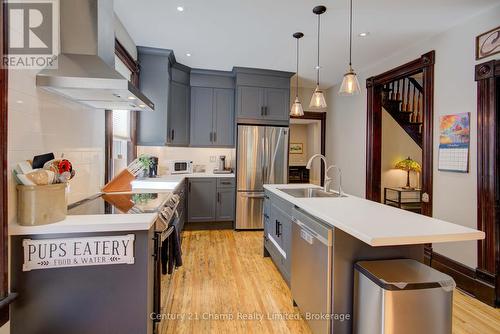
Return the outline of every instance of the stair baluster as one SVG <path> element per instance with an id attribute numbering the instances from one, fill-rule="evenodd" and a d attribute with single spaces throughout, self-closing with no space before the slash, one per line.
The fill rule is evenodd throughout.
<path id="1" fill-rule="evenodd" d="M 401 108 L 400 110 L 401 112 L 405 112 L 406 110 L 406 105 L 405 96 L 406 98 L 405 91 L 406 86 L 405 83 L 405 78 L 403 78 L 402 81 L 402 95 L 401 100 L 402 100 L 401 104 Z"/>
<path id="2" fill-rule="evenodd" d="M 410 91 L 411 93 L 410 86 L 410 80 L 407 78 L 405 78 L 405 80 L 407 83 L 407 88 L 406 105 L 405 110 L 407 111 L 411 111 L 410 104 Z"/>

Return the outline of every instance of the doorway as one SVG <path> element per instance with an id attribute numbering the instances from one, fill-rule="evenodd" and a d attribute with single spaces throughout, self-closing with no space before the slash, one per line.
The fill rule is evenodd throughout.
<path id="1" fill-rule="evenodd" d="M 435 52 L 431 51 L 417 59 L 374 77 L 367 79 L 367 146 L 366 169 L 366 198 L 378 202 L 386 203 L 386 188 L 397 188 L 396 193 L 389 195 L 399 197 L 400 203 L 405 189 L 413 191 L 410 195 L 414 211 L 430 216 L 432 212 L 433 102 L 434 60 Z"/>
<path id="2" fill-rule="evenodd" d="M 289 164 L 288 183 L 310 183 L 318 185 L 323 185 L 323 174 L 324 168 L 319 160 L 314 160 L 310 169 L 306 168 L 307 163 L 314 154 L 325 154 L 325 129 L 326 113 L 316 112 L 304 112 L 304 116 L 298 117 L 291 116 L 290 121 L 289 152 Z"/>

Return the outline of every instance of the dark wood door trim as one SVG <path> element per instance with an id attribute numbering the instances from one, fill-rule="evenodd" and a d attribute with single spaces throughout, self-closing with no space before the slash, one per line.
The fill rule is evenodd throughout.
<path id="1" fill-rule="evenodd" d="M 318 120 L 320 121 L 321 133 L 321 139 L 320 150 L 322 155 L 325 155 L 326 149 L 326 113 L 324 112 L 318 112 L 304 111 L 304 115 L 302 116 L 290 116 L 290 118 L 299 119 L 305 119 Z M 321 168 L 321 177 L 320 182 L 322 186 L 324 183 L 324 167 L 322 163 Z"/>
<path id="2" fill-rule="evenodd" d="M 423 72 L 423 80 L 424 96 L 423 104 L 424 122 L 423 127 L 422 192 L 429 194 L 431 201 L 423 204 L 423 214 L 430 216 L 432 215 L 432 183 L 433 161 L 433 98 L 435 51 L 430 51 L 419 58 L 376 76 L 368 78 L 366 82 L 367 92 L 366 168 L 366 198 L 377 202 L 381 202 L 381 163 L 382 135 L 381 131 L 382 123 L 382 89 L 384 85 L 396 80 L 415 74 L 419 72 Z"/>
<path id="3" fill-rule="evenodd" d="M 495 287 L 496 303 L 500 304 L 500 173 L 500 110 L 499 106 L 500 100 L 500 60 L 493 60 L 476 65 L 475 70 L 475 79 L 477 83 L 477 129 L 478 133 L 477 162 L 477 197 L 478 201 L 477 222 L 477 228 L 486 234 L 485 240 L 478 240 L 478 252 L 477 256 L 478 266 L 477 271 L 486 278 L 491 278 Z"/>
<path id="4" fill-rule="evenodd" d="M 9 304 L 12 300 L 12 294 L 9 298 L 8 269 L 8 195 L 7 176 L 8 170 L 7 159 L 8 145 L 7 141 L 8 137 L 7 133 L 8 129 L 8 69 L 0 65 L 0 154 L 2 160 L 0 166 L 0 305 L 0 326 L 4 325 L 9 319 Z M 0 33 L 1 43 L 0 56 L 2 60 L 7 53 L 8 48 L 7 43 L 7 3 L 3 1 L 0 7 L 0 16 L 2 19 L 2 24 L 0 24 Z"/>

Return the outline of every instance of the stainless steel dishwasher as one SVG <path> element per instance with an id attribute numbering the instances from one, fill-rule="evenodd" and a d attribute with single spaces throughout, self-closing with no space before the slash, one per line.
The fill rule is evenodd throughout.
<path id="1" fill-rule="evenodd" d="M 313 333 L 318 334 L 330 333 L 331 329 L 331 320 L 324 319 L 331 314 L 332 306 L 332 286 L 333 252 L 332 248 L 333 242 L 333 231 L 332 227 L 328 227 L 318 220 L 304 213 L 296 208 L 293 210 L 292 241 L 291 286 L 293 300 L 308 323 Z"/>

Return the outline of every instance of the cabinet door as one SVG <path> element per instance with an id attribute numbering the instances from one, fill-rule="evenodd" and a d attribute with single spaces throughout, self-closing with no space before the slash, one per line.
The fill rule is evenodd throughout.
<path id="1" fill-rule="evenodd" d="M 216 178 L 190 178 L 188 181 L 188 222 L 206 222 L 215 221 L 216 213 Z"/>
<path id="2" fill-rule="evenodd" d="M 169 62 L 167 56 L 139 53 L 139 62 L 141 67 L 140 82 L 139 86 L 142 92 L 155 103 L 155 112 L 138 112 L 137 137 L 138 144 L 144 146 L 162 146 L 166 144 L 167 140 L 167 116 L 169 88 L 170 83 L 169 76 Z"/>
<path id="3" fill-rule="evenodd" d="M 257 119 L 261 119 L 263 116 L 263 108 L 264 104 L 263 97 L 263 88 L 246 86 L 239 86 L 238 89 L 238 117 L 244 118 Z"/>
<path id="4" fill-rule="evenodd" d="M 168 127 L 169 131 L 168 138 L 168 143 L 172 145 L 181 146 L 187 146 L 189 142 L 189 87 L 186 85 L 172 81 L 170 85 L 170 103 L 168 115 Z"/>
<path id="5" fill-rule="evenodd" d="M 271 88 L 265 88 L 265 118 L 273 120 L 289 120 L 289 111 L 290 107 L 289 103 L 289 90 L 285 89 Z"/>
<path id="6" fill-rule="evenodd" d="M 235 201 L 235 188 L 219 188 L 217 191 L 217 208 L 216 221 L 234 221 Z"/>
<path id="7" fill-rule="evenodd" d="M 234 89 L 214 89 L 214 110 L 213 114 L 214 134 L 214 145 L 219 146 L 234 146 Z"/>
<path id="8" fill-rule="evenodd" d="M 203 147 L 212 146 L 213 130 L 212 116 L 213 114 L 213 88 L 197 87 L 191 87 L 191 126 L 190 145 L 193 146 Z"/>

